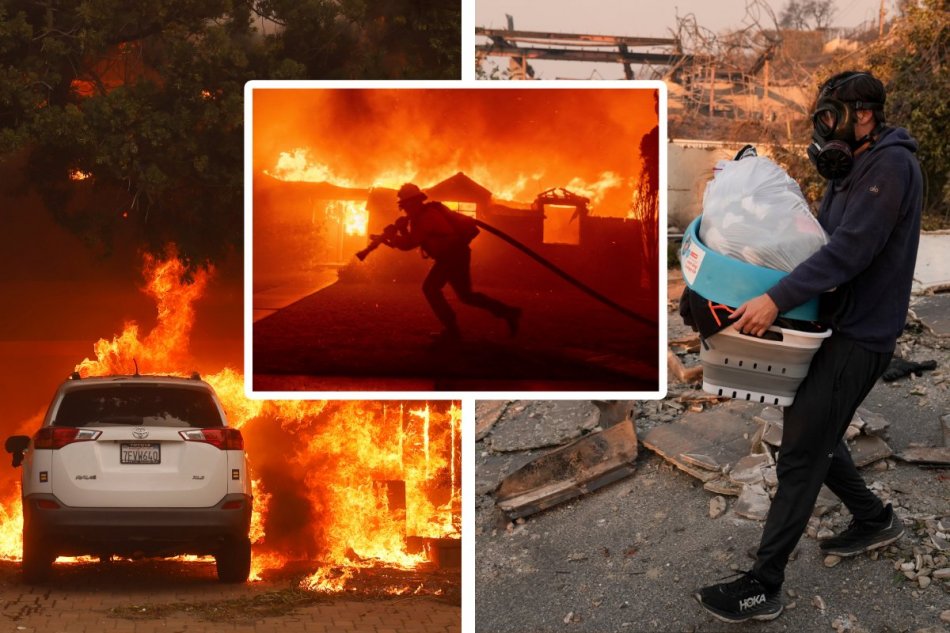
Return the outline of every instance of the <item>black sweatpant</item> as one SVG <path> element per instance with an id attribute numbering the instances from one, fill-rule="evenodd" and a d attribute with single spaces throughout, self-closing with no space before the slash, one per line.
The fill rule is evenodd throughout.
<path id="1" fill-rule="evenodd" d="M 843 438 L 845 432 L 856 410 L 887 366 L 892 354 L 871 352 L 850 339 L 834 334 L 818 350 L 792 404 L 784 409 L 784 428 L 777 466 L 778 488 L 771 505 L 752 574 L 768 588 L 777 588 L 783 583 L 785 566 L 806 527 L 823 483 L 837 495 L 858 521 L 874 520 L 884 510 L 881 501 L 868 489 L 854 464 Z"/>
<path id="2" fill-rule="evenodd" d="M 451 286 L 462 303 L 486 310 L 496 317 L 503 318 L 514 308 L 482 293 L 473 291 L 470 270 L 471 252 L 468 246 L 461 246 L 451 253 L 438 257 L 423 283 L 423 292 L 432 309 L 444 327 L 448 329 L 456 329 L 456 315 L 441 291 L 447 283 Z"/>

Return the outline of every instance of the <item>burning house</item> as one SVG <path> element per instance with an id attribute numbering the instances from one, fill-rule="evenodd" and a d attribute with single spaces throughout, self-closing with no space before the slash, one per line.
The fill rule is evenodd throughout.
<path id="1" fill-rule="evenodd" d="M 286 270 L 286 252 L 296 253 L 296 267 L 321 266 L 348 267 L 341 275 L 343 280 L 374 278 L 422 279 L 427 268 L 422 262 L 381 250 L 367 262 L 355 262 L 353 255 L 368 244 L 370 234 L 377 234 L 401 215 L 396 203 L 396 189 L 385 187 L 362 189 L 340 187 L 326 182 L 284 181 L 262 174 L 255 176 L 255 261 L 256 272 L 269 273 L 268 262 L 283 261 L 281 270 Z M 439 201 L 454 210 L 487 223 L 575 275 L 633 290 L 641 268 L 645 264 L 638 248 L 642 238 L 641 222 L 631 218 L 591 214 L 591 198 L 560 187 L 540 192 L 530 204 L 497 199 L 491 191 L 460 171 L 428 187 L 420 183 L 429 199 Z M 490 236 L 473 242 L 476 272 L 499 280 L 497 286 L 523 286 L 536 284 L 540 269 L 508 244 Z"/>
<path id="2" fill-rule="evenodd" d="M 280 214 L 311 214 L 312 205 L 290 204 L 290 185 L 280 187 L 279 209 L 265 198 L 278 185 L 264 176 L 286 183 L 309 183 L 300 194 L 313 200 L 367 201 L 377 189 L 392 191 L 412 181 L 452 208 L 491 221 L 494 207 L 508 200 L 513 209 L 532 204 L 539 193 L 562 187 L 587 199 L 590 217 L 628 217 L 642 167 L 640 142 L 657 124 L 654 89 L 622 90 L 475 90 L 372 89 L 354 90 L 302 89 L 260 89 L 254 91 L 252 184 L 255 223 Z M 393 201 L 370 210 L 369 233 L 376 232 L 398 215 L 391 193 L 383 194 Z"/>
<path id="3" fill-rule="evenodd" d="M 263 172 L 254 176 L 255 228 L 255 263 L 259 263 L 261 272 L 266 274 L 284 269 L 288 259 L 293 261 L 296 268 L 305 269 L 321 266 L 339 266 L 346 262 L 356 250 L 365 245 L 368 218 L 367 203 L 371 191 L 365 189 L 341 187 L 332 184 L 301 181 L 281 181 Z"/>

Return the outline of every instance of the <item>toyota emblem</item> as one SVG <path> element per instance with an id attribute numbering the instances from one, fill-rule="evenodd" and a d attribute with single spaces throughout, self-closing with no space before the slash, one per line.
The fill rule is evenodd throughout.
<path id="1" fill-rule="evenodd" d="M 137 439 L 144 439 L 148 437 L 149 433 L 147 429 L 143 427 L 138 427 L 132 430 L 132 435 Z"/>

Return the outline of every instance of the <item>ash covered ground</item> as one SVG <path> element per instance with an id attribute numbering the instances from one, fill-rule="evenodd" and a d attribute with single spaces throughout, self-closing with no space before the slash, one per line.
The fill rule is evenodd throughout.
<path id="1" fill-rule="evenodd" d="M 368 570 L 362 588 L 331 595 L 301 589 L 298 584 L 304 571 L 290 565 L 285 572 L 268 574 L 263 581 L 246 584 L 223 585 L 217 581 L 213 561 L 152 560 L 58 564 L 53 579 L 41 586 L 31 587 L 21 584 L 17 562 L 0 561 L 0 614 L 8 629 L 26 632 L 68 631 L 72 633 L 92 633 L 107 630 L 145 633 L 171 631 L 206 633 L 225 631 L 263 632 L 268 631 L 362 631 L 382 633 L 395 630 L 423 633 L 447 633 L 461 631 L 458 581 L 441 572 L 425 574 L 406 572 L 400 580 L 411 587 L 420 582 L 440 587 L 442 594 L 387 596 Z M 389 575 L 382 584 L 390 586 L 392 571 Z"/>
<path id="2" fill-rule="evenodd" d="M 635 473 L 616 483 L 524 519 L 511 521 L 497 508 L 494 490 L 503 478 L 545 451 L 598 429 L 597 410 L 588 402 L 517 401 L 504 404 L 479 402 L 477 412 L 501 417 L 476 444 L 476 627 L 479 632 L 604 631 L 720 631 L 728 627 L 703 611 L 692 596 L 696 589 L 753 564 L 747 550 L 758 544 L 763 523 L 736 514 L 736 496 L 725 496 L 725 512 L 714 519 L 710 503 L 717 495 L 704 489 L 702 482 L 640 444 Z M 892 457 L 873 462 L 861 471 L 876 493 L 894 505 L 906 528 L 905 535 L 895 544 L 878 552 L 839 561 L 827 560 L 820 554 L 815 536 L 847 528 L 849 513 L 837 506 L 813 520 L 788 568 L 783 594 L 787 612 L 773 622 L 743 625 L 744 630 L 783 631 L 945 631 L 950 617 L 950 550 L 938 548 L 950 523 L 950 472 L 945 468 L 921 467 Z M 950 413 L 950 343 L 914 320 L 899 343 L 898 353 L 910 361 L 937 360 L 937 370 L 887 383 L 879 382 L 863 405 L 889 422 L 885 440 L 896 455 L 917 444 L 940 447 L 945 443 L 940 417 Z M 703 402 L 695 387 L 672 381 L 665 400 L 634 403 L 635 426 L 640 440 L 652 429 L 711 411 L 738 411 L 734 404 Z M 691 335 L 671 310 L 670 339 Z M 671 286 L 670 297 L 678 297 L 678 290 Z"/>

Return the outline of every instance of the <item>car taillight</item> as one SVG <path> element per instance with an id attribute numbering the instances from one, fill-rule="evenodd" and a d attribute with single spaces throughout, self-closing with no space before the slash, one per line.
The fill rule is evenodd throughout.
<path id="1" fill-rule="evenodd" d="M 178 432 L 182 438 L 187 441 L 208 443 L 222 450 L 244 450 L 244 444 L 243 437 L 238 429 L 231 428 L 209 428 L 205 429 L 191 429 Z"/>
<path id="2" fill-rule="evenodd" d="M 101 435 L 101 431 L 71 427 L 43 427 L 37 431 L 33 438 L 34 449 L 59 449 L 71 443 L 95 440 Z"/>

